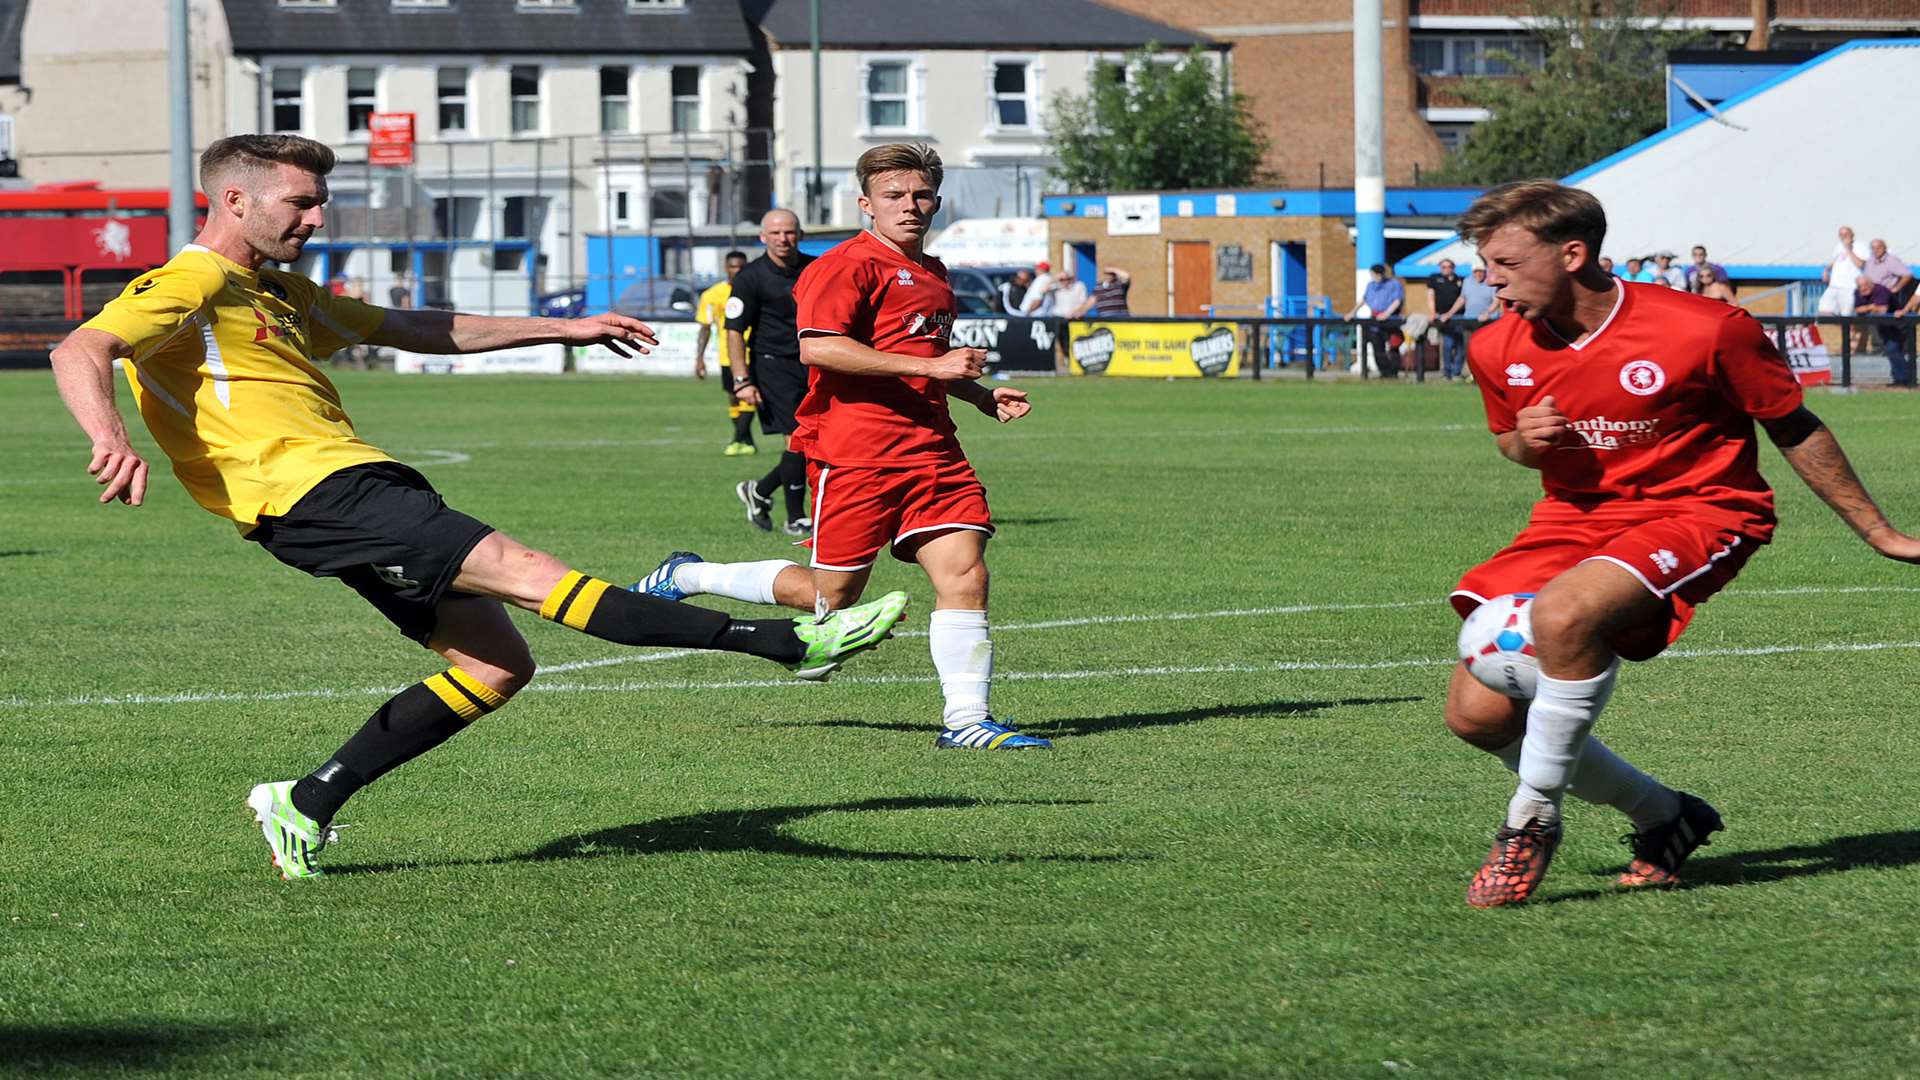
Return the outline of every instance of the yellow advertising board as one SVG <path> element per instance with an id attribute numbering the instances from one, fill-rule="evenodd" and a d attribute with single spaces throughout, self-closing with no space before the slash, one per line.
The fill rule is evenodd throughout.
<path id="1" fill-rule="evenodd" d="M 1073 322 L 1069 325 L 1071 370 L 1073 374 L 1168 378 L 1233 377 L 1239 373 L 1241 346 L 1235 323 L 1196 322 L 1094 322 Z"/>

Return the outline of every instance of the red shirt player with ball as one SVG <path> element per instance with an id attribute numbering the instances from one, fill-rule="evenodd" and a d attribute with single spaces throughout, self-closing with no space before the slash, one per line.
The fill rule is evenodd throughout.
<path id="1" fill-rule="evenodd" d="M 953 397 L 1004 423 L 1026 416 L 1031 407 L 1024 390 L 981 385 L 985 353 L 951 346 L 954 301 L 945 266 L 921 248 L 936 209 L 943 168 L 937 153 L 923 145 L 891 144 L 871 148 L 858 159 L 859 205 L 872 226 L 816 259 L 794 287 L 801 355 L 810 379 L 789 446 L 806 456 L 814 498 L 811 566 L 778 561 L 711 564 L 688 552 L 674 552 L 634 588 L 672 598 L 704 592 L 809 609 L 841 609 L 858 601 L 881 551 L 924 568 L 936 595 L 928 641 L 946 699 L 939 748 L 998 750 L 1047 748 L 1049 740 L 1024 735 L 993 719 L 989 706 L 993 648 L 988 634 L 986 544 L 994 529 L 984 489 L 962 451 L 948 409 Z"/>
<path id="2" fill-rule="evenodd" d="M 1633 858 L 1617 883 L 1624 887 L 1674 885 L 1681 865 L 1723 822 L 1705 799 L 1669 788 L 1629 764 L 1589 733 L 1614 688 L 1620 659 L 1651 659 L 1681 635 L 1699 605 L 1731 582 L 1749 556 L 1771 538 L 1775 522 L 1772 490 L 1759 473 L 1756 422 L 1790 465 L 1876 552 L 1899 561 L 1920 562 L 1920 541 L 1893 528 L 1854 473 L 1834 436 L 1805 405 L 1797 382 L 1756 321 L 1739 308 L 1684 292 L 1617 280 L 1596 265 L 1607 220 L 1592 194 L 1550 181 L 1523 181 L 1486 192 L 1459 221 L 1461 235 L 1476 243 L 1498 297 L 1512 314 L 1474 335 L 1468 359 L 1502 455 L 1541 474 L 1545 495 L 1514 542 L 1462 577 L 1451 598 L 1462 617 L 1493 597 L 1527 593 L 1539 676 L 1531 701 L 1508 697 L 1456 667 L 1447 698 L 1446 723 L 1462 740 L 1498 756 L 1520 779 L 1490 854 L 1468 888 L 1467 903 L 1484 908 L 1524 902 L 1536 890 L 1560 841 L 1562 795 L 1616 807 L 1634 823 Z"/>

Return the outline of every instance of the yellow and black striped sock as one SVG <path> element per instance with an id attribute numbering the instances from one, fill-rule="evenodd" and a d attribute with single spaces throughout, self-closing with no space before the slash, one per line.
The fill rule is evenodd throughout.
<path id="1" fill-rule="evenodd" d="M 502 706 L 508 698 L 456 666 L 409 687 L 390 699 L 326 763 L 296 784 L 291 797 L 297 810 L 323 824 L 329 821 L 344 803 L 361 788 L 452 737 L 476 719 Z"/>
<path id="2" fill-rule="evenodd" d="M 604 640 L 632 646 L 684 647 L 742 652 L 786 663 L 800 659 L 805 647 L 794 633 L 792 620 L 742 621 L 710 609 L 628 591 L 575 571 L 569 571 L 543 601 L 539 616 Z"/>

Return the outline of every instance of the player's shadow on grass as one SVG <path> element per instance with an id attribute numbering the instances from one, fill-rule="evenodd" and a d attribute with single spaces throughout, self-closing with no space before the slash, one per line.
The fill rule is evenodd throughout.
<path id="1" fill-rule="evenodd" d="M 995 525 L 1017 526 L 1026 527 L 1041 526 L 1071 522 L 1078 519 L 1072 517 L 1056 516 L 1002 517 L 995 515 L 994 520 Z"/>
<path id="2" fill-rule="evenodd" d="M 992 856 L 926 852 L 876 851 L 842 847 L 796 838 L 783 830 L 804 819 L 828 813 L 883 812 L 936 809 L 966 809 L 996 806 L 1086 806 L 1087 800 L 987 800 L 952 797 L 892 797 L 851 802 L 720 811 L 654 820 L 561 838 L 526 853 L 474 860 L 424 860 L 420 862 L 349 865 L 325 868 L 329 875 L 375 873 L 421 868 L 701 852 L 746 852 L 858 861 L 907 861 L 949 863 L 1049 862 L 1094 863 L 1123 861 L 1131 856 L 1028 854 L 1013 852 Z"/>
<path id="3" fill-rule="evenodd" d="M 1839 837 L 1821 843 L 1790 846 L 1717 855 L 1698 854 L 1683 865 L 1681 887 L 1759 885 L 1800 877 L 1816 876 L 1868 868 L 1899 868 L 1920 864 L 1920 831 L 1905 830 Z M 1618 894 L 1621 890 L 1587 890 L 1554 896 L 1555 901 L 1579 900 Z M 1617 876 L 1619 867 L 1595 872 L 1599 876 Z"/>
<path id="4" fill-rule="evenodd" d="M 1315 701 L 1280 701 L 1199 707 L 1173 711 L 1116 714 L 1108 716 L 1038 721 L 1018 725 L 1023 732 L 1039 736 L 1070 738 L 1144 728 L 1175 726 L 1228 717 L 1271 716 L 1306 714 L 1337 707 L 1394 704 L 1424 700 L 1419 695 Z M 771 725 L 801 727 L 840 727 L 928 734 L 933 730 L 927 723 L 887 722 L 844 719 L 819 721 L 789 721 Z"/>
<path id="5" fill-rule="evenodd" d="M 111 1069 L 156 1069 L 215 1050 L 225 1044 L 257 1038 L 257 1032 L 196 1025 L 44 1025 L 0 1024 L 0 1074 L 12 1076 L 48 1073 L 96 1072 Z"/>

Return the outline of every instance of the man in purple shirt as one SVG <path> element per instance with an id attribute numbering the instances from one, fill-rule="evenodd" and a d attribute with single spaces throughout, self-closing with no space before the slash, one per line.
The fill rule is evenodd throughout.
<path id="1" fill-rule="evenodd" d="M 1889 252 L 1884 239 L 1873 239 L 1870 244 L 1870 255 L 1863 268 L 1864 276 L 1885 287 L 1898 302 L 1904 302 L 1915 279 L 1909 267 L 1899 258 Z"/>
<path id="2" fill-rule="evenodd" d="M 1880 341 L 1889 363 L 1891 379 L 1895 386 L 1905 387 L 1913 385 L 1913 370 L 1905 348 L 1903 328 L 1892 324 L 1877 324 L 1873 328 Z M 1888 315 L 1897 311 L 1894 295 L 1886 286 L 1874 280 L 1870 273 L 1864 273 L 1856 283 L 1855 314 L 1860 315 Z"/>
<path id="3" fill-rule="evenodd" d="M 1405 303 L 1405 289 L 1397 279 L 1390 277 L 1385 265 L 1376 263 L 1370 267 L 1371 281 L 1365 288 L 1360 303 L 1345 318 L 1350 321 L 1356 318 L 1362 305 L 1368 309 L 1372 320 L 1400 317 Z M 1385 378 L 1397 378 L 1400 368 L 1398 353 L 1387 345 L 1387 329 L 1378 322 L 1369 322 L 1362 330 L 1364 342 L 1363 361 L 1367 351 L 1371 351 L 1380 375 Z"/>
<path id="4" fill-rule="evenodd" d="M 1701 293 L 1703 285 L 1699 277 L 1699 271 L 1704 268 L 1713 270 L 1713 281 L 1730 282 L 1726 269 L 1719 264 L 1709 261 L 1707 249 L 1701 245 L 1695 245 L 1691 250 L 1693 263 L 1686 271 L 1687 288 L 1694 293 Z"/>

